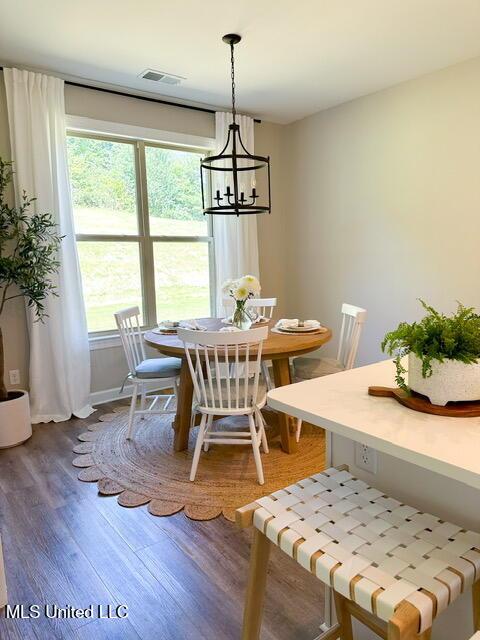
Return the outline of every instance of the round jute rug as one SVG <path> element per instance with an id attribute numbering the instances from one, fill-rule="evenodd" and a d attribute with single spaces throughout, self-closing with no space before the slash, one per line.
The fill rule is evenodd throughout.
<path id="1" fill-rule="evenodd" d="M 80 443 L 73 450 L 79 455 L 72 463 L 81 469 L 78 476 L 81 481 L 98 483 L 99 494 L 118 495 L 118 503 L 125 507 L 135 507 L 148 504 L 148 510 L 152 515 L 167 516 L 183 510 L 188 517 L 197 520 L 208 520 L 223 514 L 228 520 L 234 520 L 235 509 L 251 502 L 255 499 L 289 485 L 324 468 L 324 432 L 305 423 L 297 452 L 289 455 L 282 452 L 275 425 L 269 427 L 267 434 L 270 450 L 268 454 L 261 453 L 266 484 L 258 485 L 251 446 L 213 445 L 208 452 L 202 452 L 195 482 L 188 481 L 197 429 L 192 429 L 188 451 L 173 452 L 172 416 L 149 416 L 143 421 L 137 419 L 134 440 L 126 440 L 128 414 L 124 409 L 118 412 L 101 416 L 98 423 L 89 426 L 89 431 L 79 436 Z M 217 423 L 229 429 L 239 429 L 242 418 L 227 418 Z M 276 415 L 269 411 L 269 422 Z"/>

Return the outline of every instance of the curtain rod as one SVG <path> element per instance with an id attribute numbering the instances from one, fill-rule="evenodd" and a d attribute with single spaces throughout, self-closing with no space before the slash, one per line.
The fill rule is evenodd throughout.
<path id="1" fill-rule="evenodd" d="M 184 104 L 157 98 L 134 94 L 122 91 L 116 90 L 65 80 L 64 79 L 65 84 L 72 86 L 108 93 L 125 97 L 134 98 L 146 101 L 187 109 L 213 114 L 215 114 L 215 110 L 204 107 L 202 107 Z M 261 123 L 261 119 L 254 119 L 254 123 Z M 3 71 L 4 67 L 0 65 L 0 70 Z"/>

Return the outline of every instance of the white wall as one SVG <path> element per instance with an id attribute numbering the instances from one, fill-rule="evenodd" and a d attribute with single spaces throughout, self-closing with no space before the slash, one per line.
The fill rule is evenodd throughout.
<path id="1" fill-rule="evenodd" d="M 17 368 L 20 372 L 20 384 L 14 387 L 19 388 L 28 388 L 28 337 L 26 327 L 25 307 L 22 299 L 18 298 L 8 302 L 0 321 L 3 333 L 5 354 L 6 383 L 11 387 L 8 383 L 8 372 Z M 0 74 L 0 156 L 4 160 L 10 160 L 11 156 L 5 90 L 2 71 Z M 7 200 L 10 205 L 14 203 L 13 185 L 9 186 L 7 193 Z"/>
<path id="2" fill-rule="evenodd" d="M 316 317 L 335 329 L 342 300 L 367 307 L 369 314 L 359 353 L 360 365 L 383 358 L 379 345 L 384 333 L 403 320 L 412 320 L 422 314 L 415 299 L 420 296 L 442 309 L 453 309 L 456 300 L 480 307 L 480 58 L 306 118 L 287 127 L 284 144 L 284 178 L 288 227 L 288 254 L 287 287 L 290 296 L 288 311 L 295 316 Z M 354 464 L 354 443 L 338 436 L 333 437 L 333 464 L 348 464 L 357 476 L 400 499 L 467 527 L 479 531 L 480 492 L 384 454 L 379 456 L 376 476 L 358 470 Z M 435 622 L 433 639 L 446 640 L 471 637 L 472 629 L 470 596 L 465 594 Z M 373 640 L 374 636 L 363 628 L 359 640 Z"/>
<path id="3" fill-rule="evenodd" d="M 383 334 L 402 320 L 413 320 L 421 314 L 416 298 L 422 297 L 443 310 L 453 309 L 456 299 L 475 307 L 480 305 L 479 277 L 480 273 L 480 62 L 479 58 L 306 118 L 287 127 L 285 149 L 285 187 L 288 227 L 288 261 L 287 284 L 291 314 L 317 318 L 333 328 L 337 327 L 340 304 L 343 300 L 366 307 L 369 315 L 359 354 L 359 363 L 372 362 L 382 357 L 379 345 Z"/>

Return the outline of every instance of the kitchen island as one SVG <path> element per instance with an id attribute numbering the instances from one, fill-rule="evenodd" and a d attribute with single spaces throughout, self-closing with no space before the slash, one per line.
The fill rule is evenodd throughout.
<path id="1" fill-rule="evenodd" d="M 389 360 L 272 390 L 268 395 L 268 406 L 328 430 L 327 464 L 338 465 L 347 463 L 352 473 L 369 484 L 406 503 L 475 531 L 480 531 L 480 418 L 450 418 L 415 412 L 397 403 L 394 399 L 368 396 L 368 386 L 395 386 L 393 361 Z M 433 640 L 453 640 L 470 637 L 472 631 L 470 598 L 465 593 L 439 617 L 433 627 Z M 355 466 L 354 441 L 368 445 L 378 452 L 377 473 L 371 474 Z M 363 629 L 358 637 L 364 640 L 376 637 Z"/>

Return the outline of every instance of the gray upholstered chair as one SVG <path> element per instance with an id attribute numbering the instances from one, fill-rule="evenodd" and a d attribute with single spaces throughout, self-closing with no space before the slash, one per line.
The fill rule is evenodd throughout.
<path id="1" fill-rule="evenodd" d="M 139 320 L 140 312 L 138 307 L 131 307 L 119 311 L 114 314 L 129 368 L 127 379 L 133 383 L 133 391 L 129 415 L 127 438 L 131 439 L 133 432 L 134 420 L 136 415 L 140 415 L 142 420 L 148 414 L 161 414 L 175 413 L 176 409 L 169 409 L 172 400 L 177 397 L 179 376 L 181 367 L 181 359 L 172 357 L 146 359 L 143 338 Z M 152 402 L 147 406 L 147 382 L 154 382 L 159 389 L 173 388 L 174 393 L 169 395 L 165 394 L 149 395 L 148 399 Z M 140 409 L 137 409 L 137 398 L 140 393 Z M 159 401 L 164 403 L 161 408 L 157 408 Z"/>

